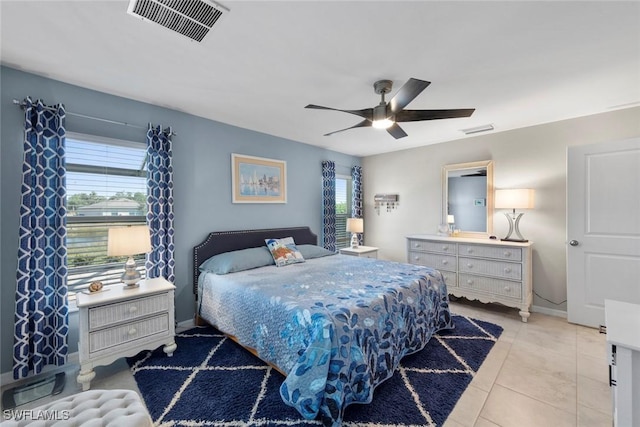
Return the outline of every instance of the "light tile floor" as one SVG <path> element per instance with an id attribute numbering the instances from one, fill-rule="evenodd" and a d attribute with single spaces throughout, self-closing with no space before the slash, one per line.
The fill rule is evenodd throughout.
<path id="1" fill-rule="evenodd" d="M 445 423 L 445 427 L 536 427 L 543 426 L 566 427 L 604 427 L 612 425 L 611 391 L 608 385 L 608 371 L 605 336 L 592 329 L 571 324 L 562 318 L 533 313 L 526 324 L 521 322 L 518 310 L 492 304 L 487 305 L 461 300 L 450 304 L 454 313 L 498 324 L 504 328 L 503 333 Z M 92 389 L 138 389 L 125 361 L 121 360 L 109 366 L 96 368 L 96 377 L 91 384 Z M 79 392 L 81 388 L 76 382 L 78 365 L 67 368 L 67 383 L 62 394 L 38 400 L 15 409 L 30 409 L 61 397 Z"/>

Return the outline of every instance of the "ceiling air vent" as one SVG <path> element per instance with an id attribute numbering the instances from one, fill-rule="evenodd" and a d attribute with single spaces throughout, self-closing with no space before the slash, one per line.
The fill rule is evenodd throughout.
<path id="1" fill-rule="evenodd" d="M 229 10 L 211 0 L 130 0 L 127 12 L 136 17 L 153 22 L 198 42 L 202 41 L 212 29 Z"/>

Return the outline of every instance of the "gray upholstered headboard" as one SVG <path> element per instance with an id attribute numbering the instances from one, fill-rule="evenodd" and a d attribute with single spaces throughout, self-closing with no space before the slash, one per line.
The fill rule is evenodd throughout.
<path id="1" fill-rule="evenodd" d="M 317 245 L 318 239 L 317 235 L 312 232 L 309 227 L 294 227 L 292 228 L 280 228 L 248 230 L 226 231 L 211 232 L 203 242 L 195 246 L 193 250 L 193 291 L 196 296 L 198 293 L 198 278 L 200 273 L 199 268 L 201 264 L 211 257 L 218 254 L 231 251 L 255 247 L 265 246 L 265 239 L 272 238 L 277 238 L 292 237 L 297 244 L 310 244 Z"/>

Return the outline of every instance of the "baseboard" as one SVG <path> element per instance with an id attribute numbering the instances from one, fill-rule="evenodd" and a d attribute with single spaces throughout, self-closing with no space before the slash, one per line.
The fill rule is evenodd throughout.
<path id="1" fill-rule="evenodd" d="M 22 383 L 30 382 L 36 380 L 41 377 L 45 377 L 59 372 L 66 371 L 75 366 L 79 367 L 79 352 L 69 353 L 67 359 L 67 363 L 61 366 L 46 365 L 39 374 L 26 377 L 17 380 L 13 378 L 13 372 L 11 371 L 0 374 L 0 381 L 3 390 L 9 386 L 18 385 Z"/>
<path id="2" fill-rule="evenodd" d="M 566 319 L 567 317 L 567 312 L 562 310 L 554 309 L 545 307 L 537 306 L 536 307 L 535 305 L 531 307 L 531 311 L 534 312 L 552 316 L 561 317 Z"/>
<path id="3" fill-rule="evenodd" d="M 177 329 L 183 330 L 194 327 L 195 325 L 193 317 L 192 319 L 190 319 L 180 322 L 177 323 Z"/>
<path id="4" fill-rule="evenodd" d="M 37 375 L 29 376 L 26 378 L 15 380 L 13 377 L 13 372 L 11 371 L 0 374 L 0 383 L 3 389 L 10 385 L 12 386 L 24 382 L 32 381 L 37 378 L 68 370 L 73 365 L 77 365 L 79 368 L 79 354 L 77 351 L 68 355 L 67 364 L 60 366 L 56 366 L 48 365 L 43 368 L 42 372 Z M 195 326 L 194 319 L 191 319 L 177 323 L 177 329 L 185 330 Z"/>

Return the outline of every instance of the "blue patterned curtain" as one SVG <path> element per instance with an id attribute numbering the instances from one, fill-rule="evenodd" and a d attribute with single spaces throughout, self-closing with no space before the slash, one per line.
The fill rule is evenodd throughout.
<path id="1" fill-rule="evenodd" d="M 155 127 L 150 124 L 147 134 L 147 156 L 148 160 L 147 185 L 147 203 L 148 207 L 147 220 L 150 229 L 152 250 L 147 256 L 146 260 L 147 278 L 163 277 L 171 282 L 175 282 L 175 264 L 174 255 L 175 251 L 174 238 L 173 183 L 171 128 L 161 130 L 160 126 Z"/>
<path id="2" fill-rule="evenodd" d="M 352 208 L 351 217 L 356 218 L 363 218 L 364 211 L 363 210 L 363 197 L 362 174 L 362 166 L 354 166 L 351 171 L 352 179 Z M 364 239 L 364 233 L 359 233 L 358 237 L 359 245 L 363 245 Z"/>
<path id="3" fill-rule="evenodd" d="M 67 359 L 68 311 L 66 277 L 67 273 L 66 220 L 65 110 L 61 104 L 54 107 L 46 107 L 41 100 L 34 102 L 29 97 L 25 101 L 25 123 L 24 156 L 22 171 L 19 240 L 14 335 L 14 358 L 13 379 L 25 378 L 32 371 L 36 375 L 47 365 L 63 365 Z"/>
<path id="4" fill-rule="evenodd" d="M 336 203 L 336 193 L 335 188 L 336 182 L 335 163 L 332 161 L 323 161 L 322 164 L 323 190 L 323 243 L 325 248 L 331 251 L 336 251 L 336 211 L 335 207 Z"/>

